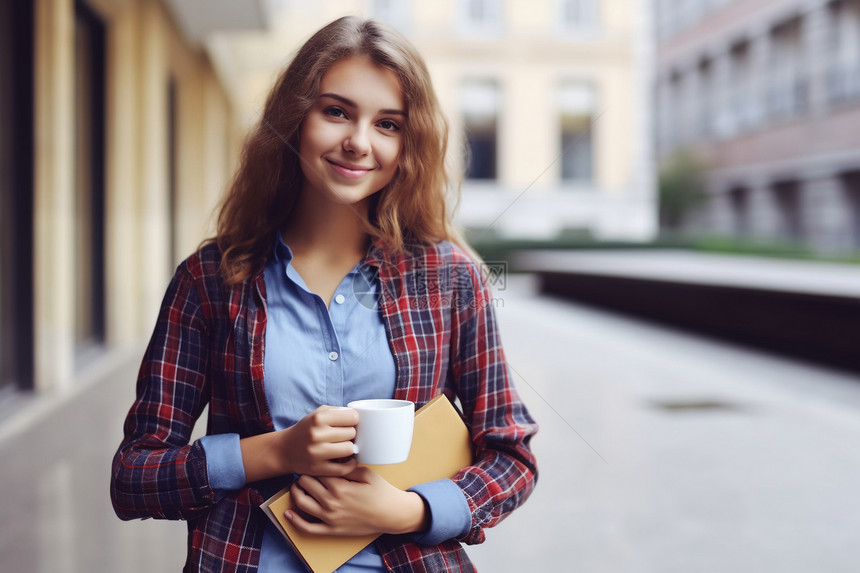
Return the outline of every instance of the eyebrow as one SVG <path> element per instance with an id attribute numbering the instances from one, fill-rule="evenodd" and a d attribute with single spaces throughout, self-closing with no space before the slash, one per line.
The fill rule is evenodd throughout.
<path id="1" fill-rule="evenodd" d="M 357 108 L 357 104 L 353 101 L 347 98 L 337 94 L 328 92 L 319 95 L 320 98 L 326 97 L 334 99 L 339 101 L 350 107 Z M 395 109 L 380 109 L 378 113 L 393 115 L 400 115 L 406 117 L 407 115 L 406 111 Z"/>

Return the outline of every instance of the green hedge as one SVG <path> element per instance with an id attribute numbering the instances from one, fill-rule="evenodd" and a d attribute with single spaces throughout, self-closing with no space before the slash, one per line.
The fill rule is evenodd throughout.
<path id="1" fill-rule="evenodd" d="M 491 233 L 467 232 L 465 237 L 485 261 L 510 261 L 513 251 L 538 249 L 547 250 L 637 250 L 678 249 L 698 252 L 769 257 L 794 260 L 810 260 L 860 264 L 860 251 L 835 255 L 827 255 L 816 253 L 806 246 L 788 243 L 769 243 L 721 237 L 679 238 L 664 237 L 648 242 L 598 241 L 581 234 L 572 233 L 555 239 L 539 239 L 503 238 Z"/>

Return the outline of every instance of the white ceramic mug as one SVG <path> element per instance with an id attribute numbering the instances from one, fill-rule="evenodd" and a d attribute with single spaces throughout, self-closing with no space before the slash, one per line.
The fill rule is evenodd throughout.
<path id="1" fill-rule="evenodd" d="M 349 403 L 348 407 L 355 409 L 359 415 L 354 449 L 359 463 L 370 465 L 395 464 L 406 461 L 409 455 L 412 439 L 414 420 L 414 403 L 406 400 L 382 399 L 357 400 Z"/>

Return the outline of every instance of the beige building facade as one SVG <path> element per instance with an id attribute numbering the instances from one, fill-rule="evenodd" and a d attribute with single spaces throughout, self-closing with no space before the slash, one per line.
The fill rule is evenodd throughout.
<path id="1" fill-rule="evenodd" d="M 805 245 L 824 253 L 843 253 L 860 249 L 860 2 L 856 0 L 692 0 L 681 3 L 670 0 L 659 0 L 657 23 L 658 154 L 665 159 L 681 148 L 694 149 L 707 165 L 708 202 L 688 223 L 690 230 L 767 242 L 787 242 Z"/>
<path id="2" fill-rule="evenodd" d="M 86 369 L 149 337 L 163 292 L 176 265 L 212 232 L 212 213 L 234 170 L 243 136 L 257 118 L 268 90 L 297 47 L 316 29 L 340 15 L 355 14 L 385 19 L 411 37 L 426 59 L 451 125 L 451 161 L 465 170 L 459 223 L 479 236 L 552 237 L 565 233 L 620 239 L 650 239 L 656 226 L 648 116 L 648 9 L 633 0 L 325 0 L 14 0 L 0 3 L 0 162 L 2 257 L 0 261 L 0 394 L 20 388 L 46 392 L 72 390 Z M 461 151 L 467 141 L 472 152 L 468 158 Z"/>
<path id="3" fill-rule="evenodd" d="M 249 125 L 255 120 L 275 76 L 296 49 L 312 32 L 337 17 L 350 14 L 385 20 L 407 35 L 426 59 L 437 92 L 451 124 L 451 162 L 466 169 L 459 223 L 479 236 L 487 232 L 505 236 L 548 237 L 571 233 L 609 239 L 649 239 L 656 230 L 650 103 L 651 36 L 647 3 L 630 0 L 330 0 L 312 2 L 273 0 L 272 29 L 265 41 L 259 37 L 215 39 L 210 46 L 222 73 L 237 90 L 236 101 L 246 101 L 241 113 Z M 468 139 L 472 157 L 463 157 L 463 138 Z"/>
<path id="4" fill-rule="evenodd" d="M 176 265 L 211 232 L 211 214 L 234 168 L 241 132 L 231 100 L 200 42 L 179 27 L 180 16 L 170 4 L 156 0 L 39 0 L 3 2 L 0 117 L 3 250 L 0 277 L 2 328 L 0 335 L 0 392 L 30 388 L 42 393 L 68 391 L 88 368 L 150 335 L 162 295 Z M 229 20 L 209 25 L 233 26 Z"/>

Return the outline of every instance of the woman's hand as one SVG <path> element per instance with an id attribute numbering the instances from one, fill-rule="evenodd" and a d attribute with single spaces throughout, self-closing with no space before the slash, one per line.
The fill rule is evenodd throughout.
<path id="1" fill-rule="evenodd" d="M 320 406 L 294 425 L 284 430 L 257 435 L 242 439 L 240 443 L 247 482 L 293 473 L 323 476 L 346 476 L 358 466 L 353 454 L 353 443 L 356 433 L 355 427 L 358 422 L 358 413 L 351 408 Z"/>
<path id="2" fill-rule="evenodd" d="M 301 476 L 292 486 L 291 495 L 297 511 L 288 510 L 285 516 L 300 532 L 317 535 L 360 535 L 390 533 L 399 534 L 423 531 L 428 527 L 429 515 L 423 500 L 417 493 L 399 490 L 367 467 L 358 467 L 346 477 L 315 477 L 308 475 Z M 309 520 L 301 513 L 320 521 L 314 522 Z"/>
<path id="3" fill-rule="evenodd" d="M 321 476 L 345 476 L 358 467 L 354 457 L 353 443 L 356 433 L 355 427 L 358 422 L 358 414 L 354 409 L 328 406 L 320 406 L 297 423 L 282 432 L 280 450 L 288 470 L 284 473 L 307 474 Z"/>

